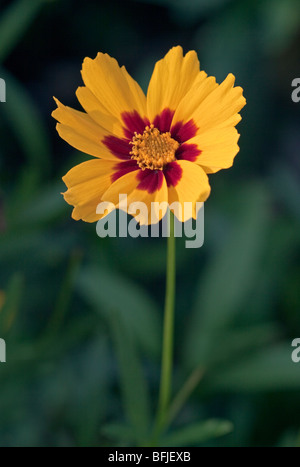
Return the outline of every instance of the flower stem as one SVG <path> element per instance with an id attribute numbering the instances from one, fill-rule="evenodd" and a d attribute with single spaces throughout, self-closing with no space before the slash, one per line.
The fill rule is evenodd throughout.
<path id="1" fill-rule="evenodd" d="M 166 282 L 166 292 L 165 301 L 164 322 L 162 356 L 162 363 L 160 389 L 157 422 L 157 431 L 160 432 L 166 420 L 170 402 L 173 364 L 173 352 L 174 330 L 174 318 L 175 296 L 176 272 L 176 251 L 174 225 L 174 216 L 172 212 L 170 212 L 170 232 L 167 245 L 167 259 Z"/>
<path id="2" fill-rule="evenodd" d="M 202 368 L 197 368 L 191 375 L 186 382 L 182 388 L 172 402 L 170 408 L 168 412 L 168 416 L 167 425 L 169 425 L 177 415 L 180 411 L 199 383 L 203 377 L 205 372 Z"/>

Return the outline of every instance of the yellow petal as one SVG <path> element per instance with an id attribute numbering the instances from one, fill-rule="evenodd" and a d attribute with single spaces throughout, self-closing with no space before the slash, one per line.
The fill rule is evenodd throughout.
<path id="1" fill-rule="evenodd" d="M 177 211 L 173 211 L 180 221 L 184 222 L 191 218 L 191 213 L 193 218 L 196 218 L 196 202 L 204 202 L 208 198 L 211 191 L 207 175 L 201 167 L 192 162 L 181 160 L 176 162 L 182 168 L 182 176 L 176 186 L 168 186 L 168 194 L 169 206 L 176 201 L 181 206 L 181 210 Z M 188 203 L 192 203 L 192 209 L 188 209 L 184 207 L 184 202 Z"/>
<path id="2" fill-rule="evenodd" d="M 117 163 L 116 162 L 94 159 L 75 166 L 62 178 L 68 189 L 64 194 L 64 197 L 67 203 L 74 206 L 72 217 L 76 220 L 82 219 L 87 222 L 94 222 L 100 219 L 102 216 L 96 213 L 97 206 L 101 201 L 101 197 L 111 184 L 111 176 Z"/>
<path id="3" fill-rule="evenodd" d="M 197 110 L 201 104 L 209 95 L 213 91 L 218 87 L 215 77 L 209 76 L 211 77 L 206 77 L 202 80 L 197 80 L 193 86 L 189 90 L 189 91 L 180 102 L 178 105 L 174 115 L 173 121 L 174 125 L 177 122 L 186 122 L 190 120 Z"/>
<path id="4" fill-rule="evenodd" d="M 161 180 L 161 186 L 151 194 L 146 189 L 139 189 L 138 186 L 140 183 L 138 177 L 141 171 L 139 170 L 127 174 L 120 178 L 109 187 L 102 197 L 103 201 L 107 201 L 116 205 L 116 207 L 128 212 L 128 209 L 132 203 L 143 202 L 147 208 L 144 216 L 143 210 L 137 213 L 129 212 L 135 217 L 139 216 L 137 219 L 141 225 L 148 225 L 159 222 L 165 214 L 167 209 L 168 193 L 167 184 L 162 172 L 160 172 Z M 119 204 L 120 195 L 127 195 L 127 206 Z M 153 210 L 151 210 L 151 203 L 162 203 L 159 211 L 156 206 L 153 206 Z"/>
<path id="5" fill-rule="evenodd" d="M 207 75 L 199 70 L 199 62 L 195 51 L 190 51 L 184 57 L 182 48 L 178 46 L 171 49 L 164 58 L 156 63 L 148 88 L 147 97 L 148 116 L 151 121 L 166 108 L 175 111 L 180 102 L 188 92 L 197 79 L 200 82 L 205 79 Z"/>
<path id="6" fill-rule="evenodd" d="M 111 153 L 106 146 L 102 143 L 102 139 L 109 134 L 105 129 L 101 127 L 88 115 L 84 113 L 63 105 L 55 98 L 58 108 L 51 114 L 59 123 L 57 126 L 57 130 L 62 139 L 78 150 L 95 157 L 116 161 L 119 159 Z"/>
<path id="7" fill-rule="evenodd" d="M 109 133 L 119 137 L 124 137 L 122 126 L 120 119 L 116 117 L 106 110 L 102 104 L 90 90 L 86 87 L 79 87 L 76 92 L 76 95 L 81 105 L 91 118 L 101 127 Z"/>
<path id="8" fill-rule="evenodd" d="M 101 103 L 102 107 L 109 113 L 120 119 L 122 112 L 131 112 L 135 110 L 143 117 L 146 115 L 146 98 L 141 88 L 129 74 L 124 67 L 120 68 L 117 61 L 113 58 L 106 54 L 99 53 L 95 59 L 85 58 L 82 69 L 82 75 L 84 83 Z"/>
<path id="9" fill-rule="evenodd" d="M 199 87 L 194 86 L 186 96 L 179 106 L 174 116 L 173 121 L 187 121 L 192 119 L 198 128 L 198 134 L 206 132 L 210 128 L 217 127 L 232 126 L 239 122 L 240 118 L 238 112 L 243 108 L 246 103 L 243 93 L 242 87 L 234 87 L 235 77 L 230 73 L 221 85 L 214 85 L 214 78 L 209 78 L 202 83 Z"/>
<path id="10" fill-rule="evenodd" d="M 226 127 L 224 128 L 212 129 L 189 140 L 189 144 L 196 144 L 201 152 L 201 153 L 197 158 L 195 162 L 203 167 L 206 167 L 210 169 L 203 169 L 208 173 L 214 173 L 221 169 L 225 169 L 231 167 L 235 157 L 239 151 L 238 141 L 240 136 L 237 130 L 233 127 Z"/>

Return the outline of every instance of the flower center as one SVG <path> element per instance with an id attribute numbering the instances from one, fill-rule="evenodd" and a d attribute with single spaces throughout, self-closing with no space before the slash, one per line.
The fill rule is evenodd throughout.
<path id="1" fill-rule="evenodd" d="M 139 166 L 143 170 L 147 169 L 156 170 L 163 170 L 165 165 L 175 160 L 175 153 L 179 146 L 178 142 L 172 138 L 170 132 L 162 133 L 152 125 L 146 127 L 142 135 L 136 132 L 130 143 L 132 145 L 132 149 L 130 153 L 132 159 L 136 160 Z"/>

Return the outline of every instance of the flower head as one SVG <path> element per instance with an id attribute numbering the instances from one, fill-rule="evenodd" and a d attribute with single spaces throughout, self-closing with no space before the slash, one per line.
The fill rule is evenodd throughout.
<path id="1" fill-rule="evenodd" d="M 58 122 L 57 129 L 60 136 L 72 146 L 94 158 L 71 169 L 63 179 L 68 189 L 64 194 L 65 200 L 74 207 L 72 217 L 77 220 L 81 219 L 88 222 L 95 222 L 102 216 L 96 212 L 99 202 L 109 201 L 118 207 L 119 195 L 126 194 L 129 202 L 142 201 L 148 205 L 154 202 L 180 203 L 193 202 L 193 217 L 196 216 L 196 202 L 205 202 L 211 192 L 207 175 L 232 166 L 234 158 L 239 150 L 238 141 L 239 135 L 235 127 L 241 118 L 239 112 L 246 104 L 242 88 L 234 87 L 235 77 L 230 73 L 222 84 L 218 85 L 214 77 L 209 77 L 200 69 L 196 51 L 190 51 L 184 56 L 180 46 L 171 49 L 163 59 L 156 63 L 146 96 L 124 67 L 119 67 L 117 61 L 106 54 L 99 53 L 95 59 L 85 58 L 82 69 L 82 75 L 85 86 L 77 88 L 77 97 L 85 112 L 77 111 L 63 105 L 56 100 L 58 107 L 52 114 Z M 150 217 L 138 218 L 142 224 L 152 223 Z M 158 221 L 164 216 L 166 207 L 158 212 Z M 186 220 L 184 210 L 180 220 Z"/>

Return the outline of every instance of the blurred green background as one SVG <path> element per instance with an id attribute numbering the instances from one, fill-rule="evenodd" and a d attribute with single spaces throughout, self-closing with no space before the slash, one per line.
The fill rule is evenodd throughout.
<path id="1" fill-rule="evenodd" d="M 198 382 L 189 400 L 177 414 L 162 444 L 180 446 L 300 446 L 300 366 L 291 361 L 291 341 L 300 335 L 300 131 L 300 104 L 291 102 L 292 80 L 300 75 L 300 5 L 298 0 L 146 0 L 140 1 L 2 0 L 0 14 L 0 75 L 7 83 L 7 102 L 0 105 L 0 298 L 0 336 L 7 342 L 7 364 L 0 364 L 0 446 L 131 446 L 145 442 L 156 405 L 159 380 L 162 313 L 165 281 L 165 239 L 98 239 L 95 226 L 73 221 L 70 208 L 60 194 L 65 188 L 60 178 L 72 167 L 88 157 L 75 151 L 59 138 L 50 115 L 55 106 L 51 96 L 57 96 L 65 104 L 79 109 L 74 90 L 81 84 L 80 69 L 84 56 L 95 57 L 98 51 L 106 52 L 118 59 L 146 90 L 154 64 L 175 44 L 197 51 L 203 69 L 220 82 L 232 71 L 243 88 L 248 104 L 242 113 L 240 151 L 233 168 L 211 176 L 212 194 L 206 204 L 205 245 L 199 250 L 185 249 L 183 240 L 177 241 L 178 273 L 176 311 L 176 343 L 174 393 L 178 392 L 190 375 Z"/>

